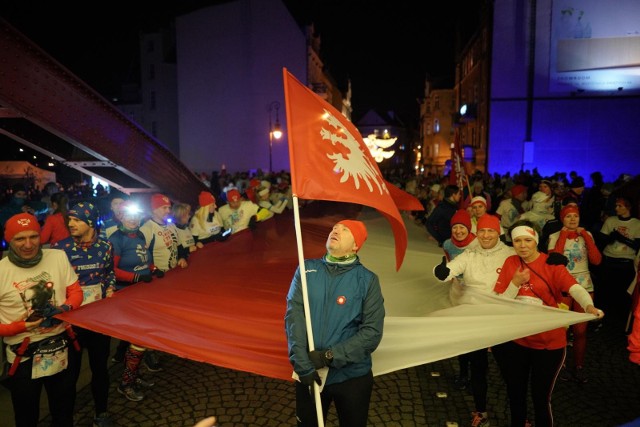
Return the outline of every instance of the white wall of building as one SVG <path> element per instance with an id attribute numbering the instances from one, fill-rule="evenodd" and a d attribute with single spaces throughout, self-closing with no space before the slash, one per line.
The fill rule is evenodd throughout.
<path id="1" fill-rule="evenodd" d="M 269 104 L 273 101 L 280 102 L 279 119 L 284 129 L 284 137 L 273 145 L 273 170 L 289 169 L 289 164 L 282 70 L 283 66 L 302 81 L 306 81 L 306 48 L 305 35 L 280 0 L 241 0 L 211 7 L 178 17 L 176 21 L 178 101 L 180 141 L 180 159 L 193 170 L 209 172 L 220 169 L 223 163 L 229 171 L 253 170 L 257 168 L 268 169 L 269 159 Z"/>

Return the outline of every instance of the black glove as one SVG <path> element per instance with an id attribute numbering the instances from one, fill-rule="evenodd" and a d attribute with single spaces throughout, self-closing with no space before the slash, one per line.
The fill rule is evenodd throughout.
<path id="1" fill-rule="evenodd" d="M 61 307 L 54 306 L 49 304 L 45 307 L 41 309 L 37 310 L 44 318 L 49 318 L 68 310 L 65 310 Z"/>
<path id="2" fill-rule="evenodd" d="M 567 266 L 569 261 L 567 257 L 565 255 L 555 252 L 551 252 L 550 254 L 549 252 L 546 262 L 546 264 L 551 265 L 560 265 Z"/>
<path id="3" fill-rule="evenodd" d="M 214 241 L 218 241 L 223 242 L 221 241 L 226 241 L 231 234 L 231 230 L 229 229 L 221 229 L 221 230 L 218 234 L 214 235 Z"/>
<path id="4" fill-rule="evenodd" d="M 446 256 L 444 256 L 443 255 L 441 264 L 437 265 L 435 268 L 434 272 L 436 277 L 440 280 L 444 280 L 449 276 L 450 270 L 446 265 L 447 264 L 446 260 Z"/>
<path id="5" fill-rule="evenodd" d="M 60 306 L 55 306 L 49 305 L 42 309 L 37 311 L 41 316 L 45 318 L 40 325 L 42 327 L 53 327 L 63 322 L 53 317 L 54 316 L 68 311 L 72 308 L 68 305 L 64 305 L 64 304 Z"/>
<path id="6" fill-rule="evenodd" d="M 248 229 L 249 227 L 252 231 L 253 230 L 256 228 L 257 221 L 257 217 L 258 216 L 254 215 L 250 218 L 250 220 L 248 224 Z"/>
<path id="7" fill-rule="evenodd" d="M 612 230 L 608 237 L 608 242 L 611 243 L 615 242 L 616 240 L 620 241 L 621 237 L 622 238 L 624 237 L 616 230 Z"/>
<path id="8" fill-rule="evenodd" d="M 315 350 L 308 353 L 309 359 L 313 362 L 315 369 L 320 369 L 330 364 L 330 360 L 327 359 L 325 355 L 327 350 Z"/>
<path id="9" fill-rule="evenodd" d="M 152 271 L 152 275 L 153 275 L 158 278 L 163 278 L 165 274 L 163 271 L 157 268 Z"/>
<path id="10" fill-rule="evenodd" d="M 637 242 L 632 239 L 626 237 L 616 230 L 615 230 L 611 232 L 610 236 L 613 236 L 614 239 L 628 246 L 633 249 L 637 252 L 638 248 L 639 247 Z"/>
<path id="11" fill-rule="evenodd" d="M 314 380 L 319 386 L 322 385 L 322 381 L 317 371 L 313 371 L 313 372 L 307 375 L 299 377 L 301 383 L 309 387 L 310 387 L 314 386 L 313 385 Z"/>
<path id="12" fill-rule="evenodd" d="M 150 274 L 145 274 L 141 275 L 137 273 L 134 276 L 134 283 L 140 282 L 140 281 L 148 283 L 152 281 L 152 275 Z"/>

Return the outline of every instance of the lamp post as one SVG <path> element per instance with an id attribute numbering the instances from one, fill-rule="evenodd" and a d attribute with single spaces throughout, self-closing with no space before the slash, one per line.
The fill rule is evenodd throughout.
<path id="1" fill-rule="evenodd" d="M 269 104 L 268 108 L 269 120 L 269 170 L 270 174 L 273 170 L 272 161 L 272 153 L 273 139 L 279 140 L 283 134 L 279 121 L 279 112 L 280 104 L 278 101 L 274 101 Z M 272 124 L 272 112 L 275 108 L 275 123 Z"/>

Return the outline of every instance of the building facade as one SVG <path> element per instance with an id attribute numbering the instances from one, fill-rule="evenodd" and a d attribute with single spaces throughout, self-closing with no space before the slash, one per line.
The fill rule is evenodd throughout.
<path id="1" fill-rule="evenodd" d="M 140 35 L 141 74 L 140 103 L 120 103 L 119 108 L 140 124 L 196 173 L 218 170 L 258 172 L 269 170 L 270 164 L 274 171 L 289 170 L 289 161 L 282 71 L 284 67 L 297 78 L 350 119 L 352 109 L 350 91 L 344 96 L 326 69 L 320 55 L 321 40 L 312 26 L 301 29 L 281 0 L 236 0 L 196 10 L 177 17 L 174 28 Z M 283 131 L 283 138 L 276 140 L 270 138 L 270 128 L 277 120 Z"/>
<path id="2" fill-rule="evenodd" d="M 640 155 L 638 112 L 640 108 L 640 61 L 638 26 L 640 19 L 640 3 L 633 0 L 622 0 L 613 4 L 596 0 L 574 2 L 567 0 L 548 0 L 526 1 L 495 0 L 494 9 L 492 44 L 490 122 L 488 149 L 488 167 L 491 172 L 503 173 L 537 168 L 541 175 L 549 176 L 558 171 L 564 172 L 575 171 L 585 178 L 595 171 L 601 171 L 606 181 L 613 181 L 623 173 L 637 174 Z"/>
<path id="3" fill-rule="evenodd" d="M 460 144 L 463 151 L 464 161 L 469 173 L 475 170 L 487 171 L 487 149 L 489 122 L 490 85 L 491 40 L 490 14 L 486 8 L 483 13 L 480 28 L 460 53 L 456 68 L 454 94 L 455 92 L 456 123 Z"/>
<path id="4" fill-rule="evenodd" d="M 454 141 L 456 104 L 454 89 L 432 89 L 430 81 L 426 81 L 424 97 L 420 104 L 420 128 L 419 135 L 421 143 L 421 162 L 417 167 L 419 174 L 429 173 L 438 174 L 444 174 L 451 157 L 451 147 Z"/>

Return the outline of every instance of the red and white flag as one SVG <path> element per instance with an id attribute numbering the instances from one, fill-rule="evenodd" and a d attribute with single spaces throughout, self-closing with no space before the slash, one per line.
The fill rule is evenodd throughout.
<path id="1" fill-rule="evenodd" d="M 402 265 L 407 245 L 407 233 L 403 220 L 375 161 L 372 157 L 358 130 L 338 111 L 295 78 L 286 69 L 283 69 L 292 188 L 292 193 L 302 199 L 326 200 L 355 203 L 375 208 L 390 222 L 395 239 L 396 271 Z"/>

